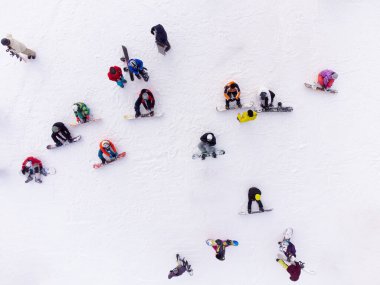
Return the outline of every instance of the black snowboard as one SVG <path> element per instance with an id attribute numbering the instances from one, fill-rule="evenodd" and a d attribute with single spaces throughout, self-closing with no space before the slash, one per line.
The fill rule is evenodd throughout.
<path id="1" fill-rule="evenodd" d="M 121 58 L 121 61 L 125 62 L 127 65 L 127 67 L 124 67 L 124 71 L 126 72 L 129 71 L 129 76 L 130 74 L 131 81 L 134 81 L 134 74 L 129 70 L 128 65 L 129 58 L 128 51 L 126 47 L 122 45 L 123 53 L 124 53 L 124 57 Z"/>

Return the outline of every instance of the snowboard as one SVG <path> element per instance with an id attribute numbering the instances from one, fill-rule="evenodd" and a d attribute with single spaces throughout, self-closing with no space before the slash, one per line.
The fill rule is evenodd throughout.
<path id="1" fill-rule="evenodd" d="M 147 114 L 143 114 L 139 117 L 136 118 L 135 115 L 132 115 L 128 114 L 124 115 L 124 119 L 129 120 L 140 119 L 144 118 L 159 117 L 163 116 L 163 113 L 156 113 L 156 111 L 152 117 L 149 113 Z"/>
<path id="2" fill-rule="evenodd" d="M 250 103 L 246 103 L 242 104 L 242 107 L 240 108 L 235 104 L 234 106 L 230 106 L 230 108 L 228 109 L 225 108 L 225 105 L 221 106 L 217 106 L 216 109 L 219 113 L 220 112 L 231 110 L 240 109 L 249 108 L 253 107 L 254 103 L 252 102 L 248 102 Z"/>
<path id="3" fill-rule="evenodd" d="M 317 83 L 312 84 L 308 83 L 304 83 L 306 87 L 314 90 L 318 90 L 333 94 L 339 93 L 338 92 L 338 91 L 334 89 L 331 89 L 327 90 L 322 88 L 318 85 L 317 84 Z"/>
<path id="4" fill-rule="evenodd" d="M 55 144 L 49 145 L 48 144 L 46 148 L 49 149 L 53 149 L 65 146 L 66 145 L 71 144 L 67 141 L 66 141 L 62 144 L 64 145 L 58 146 Z M 79 141 L 81 138 L 80 134 L 79 136 L 74 137 L 72 138 L 73 140 L 72 144 L 73 143 Z"/>
<path id="5" fill-rule="evenodd" d="M 84 123 L 79 123 L 77 122 L 68 124 L 72 127 L 75 127 L 81 125 L 90 123 L 101 120 L 101 118 L 91 118 L 90 120 Z"/>
<path id="6" fill-rule="evenodd" d="M 316 273 L 314 270 L 307 268 L 306 269 L 305 263 L 301 261 L 296 259 L 295 257 L 292 262 L 289 262 L 293 264 L 295 263 L 293 262 L 297 262 L 303 265 L 302 271 L 307 273 L 313 275 Z M 278 259 L 282 259 L 285 263 L 287 259 L 286 256 L 281 253 L 278 253 L 277 256 Z"/>
<path id="7" fill-rule="evenodd" d="M 293 111 L 293 107 L 283 107 L 281 102 L 278 102 L 278 103 L 277 107 L 271 107 L 264 109 L 266 108 L 262 108 L 258 110 L 255 111 L 259 113 L 270 112 L 291 112 Z"/>
<path id="8" fill-rule="evenodd" d="M 126 156 L 126 152 L 121 152 L 123 153 L 118 154 L 117 158 L 115 160 L 105 163 L 107 164 L 100 163 L 102 162 L 98 163 L 93 164 L 93 168 L 96 169 L 97 169 L 109 164 L 118 160 L 121 158 L 125 157 Z"/>
<path id="9" fill-rule="evenodd" d="M 197 153 L 192 155 L 192 159 L 202 158 L 202 153 Z M 224 155 L 225 153 L 225 151 L 224 150 L 220 150 L 218 149 L 214 152 L 216 152 L 217 156 Z M 207 152 L 206 157 L 210 157 L 211 155 L 212 154 L 208 153 Z"/>
<path id="10" fill-rule="evenodd" d="M 238 213 L 241 215 L 248 215 L 253 214 L 260 213 L 269 212 L 273 210 L 273 208 L 269 208 L 271 209 L 264 209 L 264 212 L 258 211 L 260 210 L 256 211 L 251 211 L 251 212 L 250 214 L 246 211 L 242 211 Z"/>
<path id="11" fill-rule="evenodd" d="M 124 67 L 123 69 L 126 73 L 128 70 L 130 77 L 131 81 L 134 81 L 134 76 L 133 72 L 130 71 L 128 67 L 128 65 L 129 57 L 127 48 L 123 45 L 122 44 L 122 48 L 124 56 L 125 57 L 123 57 L 119 59 L 127 64 L 127 67 Z"/>
<path id="12" fill-rule="evenodd" d="M 27 58 L 22 55 L 21 55 L 14 50 L 15 49 L 7 48 L 6 52 L 9 52 L 12 57 L 16 56 L 16 58 L 20 61 L 22 61 L 26 63 L 27 62 Z"/>
<path id="13" fill-rule="evenodd" d="M 206 242 L 207 245 L 210 246 L 217 246 L 217 242 L 216 244 L 215 240 L 211 239 L 207 239 Z M 238 246 L 239 244 L 239 242 L 235 240 L 232 240 L 233 246 Z"/>

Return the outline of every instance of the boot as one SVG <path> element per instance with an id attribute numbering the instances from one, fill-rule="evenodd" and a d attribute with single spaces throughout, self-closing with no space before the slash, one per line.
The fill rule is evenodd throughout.
<path id="1" fill-rule="evenodd" d="M 202 160 L 205 160 L 206 156 L 207 158 L 207 153 L 202 153 L 202 157 L 201 155 Z"/>
<path id="2" fill-rule="evenodd" d="M 35 182 L 40 183 L 42 183 L 42 180 L 39 178 L 35 177 Z"/>
<path id="3" fill-rule="evenodd" d="M 24 182 L 27 183 L 28 183 L 33 180 L 33 178 L 30 174 L 27 178 L 28 179 Z"/>
<path id="4" fill-rule="evenodd" d="M 45 176 L 49 175 L 48 174 L 44 168 L 41 168 L 41 174 Z"/>
<path id="5" fill-rule="evenodd" d="M 216 158 L 217 156 L 216 152 L 214 152 L 211 154 L 213 158 Z"/>

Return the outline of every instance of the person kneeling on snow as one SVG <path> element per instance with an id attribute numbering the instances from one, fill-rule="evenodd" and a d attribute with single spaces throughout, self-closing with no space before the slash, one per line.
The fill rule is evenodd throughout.
<path id="1" fill-rule="evenodd" d="M 151 91 L 147 89 L 142 89 L 140 93 L 138 98 L 135 103 L 135 116 L 136 118 L 141 116 L 140 107 L 142 105 L 144 106 L 145 110 L 149 112 L 149 116 L 154 116 L 154 112 L 155 100 L 153 95 Z"/>
<path id="2" fill-rule="evenodd" d="M 198 145 L 199 150 L 202 152 L 202 160 L 203 160 L 208 156 L 206 155 L 210 155 L 214 158 L 216 158 L 216 150 L 214 146 L 216 145 L 216 139 L 213 133 L 206 133 L 200 137 L 201 142 Z"/>
<path id="3" fill-rule="evenodd" d="M 226 100 L 225 103 L 225 107 L 227 110 L 230 109 L 229 103 L 235 101 L 236 101 L 237 106 L 240 108 L 242 107 L 240 100 L 240 89 L 238 84 L 233 81 L 230 81 L 224 88 L 224 96 Z"/>
<path id="4" fill-rule="evenodd" d="M 261 198 L 261 192 L 258 188 L 254 187 L 253 187 L 249 189 L 248 194 L 248 213 L 251 214 L 251 210 L 252 202 L 256 201 L 259 207 L 259 210 L 262 212 L 264 212 L 263 203 L 262 205 Z"/>
<path id="5" fill-rule="evenodd" d="M 89 121 L 90 121 L 90 110 L 87 106 L 87 105 L 81 102 L 80 102 L 73 104 L 73 106 L 72 107 L 78 123 L 85 123 Z"/>
<path id="6" fill-rule="evenodd" d="M 21 171 L 23 175 L 24 175 L 28 174 L 27 181 L 26 179 L 25 183 L 31 182 L 29 181 L 33 180 L 33 174 L 35 177 L 35 182 L 39 183 L 43 183 L 42 182 L 40 174 L 47 176 L 47 174 L 44 168 L 43 167 L 42 162 L 38 159 L 34 157 L 27 157 L 23 162 Z"/>
<path id="7" fill-rule="evenodd" d="M 104 140 L 100 142 L 100 148 L 98 152 L 98 157 L 101 159 L 102 163 L 103 164 L 107 164 L 105 163 L 111 162 L 117 159 L 118 155 L 118 154 L 114 145 L 111 141 L 108 140 Z"/>
<path id="8" fill-rule="evenodd" d="M 114 67 L 110 67 L 108 74 L 108 76 L 111 81 L 115 81 L 119 87 L 124 88 L 124 83 L 126 83 L 128 82 L 124 79 L 121 68 L 117 66 L 112 66 Z"/>
<path id="9" fill-rule="evenodd" d="M 74 142 L 69 131 L 65 125 L 61 122 L 56 122 L 52 127 L 52 134 L 51 136 L 57 147 L 59 147 L 63 145 L 63 141 L 64 142 L 68 141 L 70 143 Z"/>
<path id="10" fill-rule="evenodd" d="M 237 120 L 241 123 L 247 122 L 253 120 L 255 120 L 257 117 L 257 112 L 251 111 L 253 110 L 248 110 L 248 111 L 241 113 L 243 114 L 238 113 L 237 118 Z"/>
<path id="11" fill-rule="evenodd" d="M 261 88 L 259 91 L 260 98 L 261 102 L 261 107 L 265 109 L 267 109 L 271 107 L 273 107 L 273 101 L 275 97 L 275 93 L 270 90 L 266 88 Z"/>
<path id="12" fill-rule="evenodd" d="M 299 262 L 294 262 L 294 264 L 292 264 L 288 265 L 284 260 L 276 258 L 276 262 L 278 262 L 283 268 L 287 269 L 286 270 L 290 275 L 290 280 L 295 281 L 297 281 L 298 280 L 301 273 L 301 270 L 304 266 L 302 262 L 298 261 Z"/>
<path id="13" fill-rule="evenodd" d="M 326 70 L 321 71 L 318 76 L 318 83 L 323 89 L 329 91 L 332 86 L 334 82 L 338 77 L 338 74 L 335 72 L 331 70 L 326 69 Z"/>
<path id="14" fill-rule="evenodd" d="M 181 275 L 185 272 L 187 271 L 191 276 L 193 271 L 185 258 L 181 258 L 179 254 L 176 255 L 177 260 L 177 264 L 176 268 L 175 268 L 169 272 L 168 279 L 170 279 L 173 277 L 177 277 Z"/>
<path id="15" fill-rule="evenodd" d="M 35 59 L 36 57 L 36 53 L 32 50 L 28 48 L 22 43 L 13 38 L 12 35 L 8 34 L 5 38 L 1 39 L 1 44 L 9 48 L 8 49 L 7 51 L 11 50 L 10 51 L 12 55 L 12 50 L 17 53 L 22 53 L 26 55 L 27 55 L 28 59 Z"/>

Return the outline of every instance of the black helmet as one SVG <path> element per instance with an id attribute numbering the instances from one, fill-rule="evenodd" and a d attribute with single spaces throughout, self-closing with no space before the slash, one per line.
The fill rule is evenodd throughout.
<path id="1" fill-rule="evenodd" d="M 265 92 L 261 92 L 260 94 L 260 98 L 263 100 L 267 97 L 267 93 Z"/>
<path id="2" fill-rule="evenodd" d="M 1 39 L 1 44 L 5 46 L 9 46 L 10 44 L 10 40 L 6 38 L 2 38 L 4 39 Z"/>

